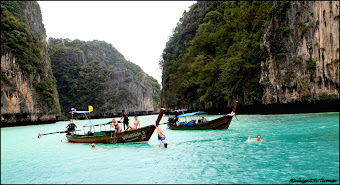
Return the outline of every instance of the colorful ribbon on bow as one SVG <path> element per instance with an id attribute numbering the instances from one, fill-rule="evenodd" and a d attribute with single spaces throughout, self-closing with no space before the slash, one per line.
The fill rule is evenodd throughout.
<path id="1" fill-rule="evenodd" d="M 229 116 L 235 116 L 235 117 L 237 120 L 238 122 L 238 119 L 235 112 L 233 111 L 229 114 L 226 115 Z"/>

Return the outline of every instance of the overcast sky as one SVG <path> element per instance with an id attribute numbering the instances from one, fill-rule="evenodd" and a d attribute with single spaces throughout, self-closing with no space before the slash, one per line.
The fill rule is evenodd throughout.
<path id="1" fill-rule="evenodd" d="M 46 31 L 47 37 L 76 39 L 85 41 L 100 40 L 110 43 L 128 60 L 138 65 L 148 74 L 152 76 L 161 84 L 161 71 L 158 64 L 165 45 L 183 14 L 184 10 L 188 11 L 190 6 L 197 1 L 98 1 L 38 1 L 40 6 Z"/>

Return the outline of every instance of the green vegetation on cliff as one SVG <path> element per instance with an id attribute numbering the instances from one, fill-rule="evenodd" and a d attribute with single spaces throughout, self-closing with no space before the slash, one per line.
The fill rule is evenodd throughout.
<path id="1" fill-rule="evenodd" d="M 201 1 L 191 6 L 189 13 L 185 11 L 173 34 L 167 43 L 163 53 L 163 60 L 159 62 L 163 69 L 162 84 L 163 82 L 162 97 L 162 104 L 168 107 L 185 107 L 191 109 L 212 108 L 217 109 L 221 109 L 227 105 L 231 105 L 234 100 L 239 100 L 241 104 L 253 104 L 260 103 L 262 96 L 262 88 L 259 83 L 261 69 L 260 62 L 265 60 L 266 55 L 260 48 L 260 41 L 269 23 L 273 2 L 247 1 L 234 2 L 234 1 L 221 2 L 217 1 Z"/>
<path id="2" fill-rule="evenodd" d="M 60 102 L 62 111 L 66 116 L 66 112 L 72 107 L 79 109 L 86 110 L 88 105 L 94 106 L 94 111 L 95 115 L 109 113 L 115 114 L 123 108 L 134 107 L 140 106 L 144 97 L 138 97 L 135 93 L 140 89 L 133 89 L 133 84 L 137 84 L 136 86 L 141 87 L 144 96 L 148 91 L 152 92 L 154 107 L 156 110 L 159 106 L 159 102 L 160 86 L 155 79 L 145 74 L 139 66 L 125 59 L 123 55 L 116 50 L 112 45 L 102 41 L 92 41 L 88 42 L 77 40 L 72 41 L 68 39 L 59 39 L 49 38 L 49 51 L 54 75 L 57 80 L 58 87 L 58 91 L 60 95 Z M 146 75 L 145 82 L 143 82 L 143 75 Z"/>
<path id="3" fill-rule="evenodd" d="M 37 2 L 19 1 L 1 1 L 1 56 L 12 53 L 16 59 L 16 61 L 22 69 L 24 74 L 27 75 L 33 74 L 34 78 L 33 84 L 38 93 L 37 97 L 38 105 L 42 107 L 46 106 L 53 109 L 59 105 L 55 100 L 58 95 L 55 89 L 56 80 L 53 76 L 51 69 L 47 65 L 48 61 L 43 57 L 50 58 L 42 53 L 47 50 L 46 44 L 43 40 L 43 35 L 45 31 L 43 27 L 40 8 Z M 34 8 L 29 10 L 34 18 L 34 23 L 29 20 L 24 12 L 29 8 Z M 31 25 L 36 25 L 39 29 L 34 30 Z M 10 84 L 9 80 L 2 77 L 8 85 Z"/>
<path id="4" fill-rule="evenodd" d="M 1 55 L 11 52 L 17 57 L 17 61 L 25 72 L 33 72 L 36 68 L 39 73 L 43 73 L 43 69 L 45 66 L 41 52 L 40 48 L 44 47 L 43 46 L 42 39 L 35 37 L 33 33 L 26 22 L 26 17 L 24 11 L 26 4 L 24 1 L 2 1 L 1 4 Z"/>

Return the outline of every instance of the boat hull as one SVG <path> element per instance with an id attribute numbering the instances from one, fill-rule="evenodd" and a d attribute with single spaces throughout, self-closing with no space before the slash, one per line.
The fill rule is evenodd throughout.
<path id="1" fill-rule="evenodd" d="M 67 134 L 66 136 L 69 142 L 76 143 L 109 143 L 113 144 L 118 143 L 139 142 L 143 143 L 148 142 L 153 133 L 155 129 L 155 126 L 151 125 L 148 126 L 136 129 L 126 131 L 115 134 L 115 132 L 113 131 L 106 131 L 105 134 L 101 135 L 89 135 L 77 135 Z"/>
<path id="2" fill-rule="evenodd" d="M 168 128 L 174 130 L 200 130 L 219 129 L 228 129 L 229 126 L 233 116 L 228 116 L 228 115 L 210 121 L 205 123 L 201 123 L 190 125 L 181 125 L 177 126 L 168 124 Z"/>

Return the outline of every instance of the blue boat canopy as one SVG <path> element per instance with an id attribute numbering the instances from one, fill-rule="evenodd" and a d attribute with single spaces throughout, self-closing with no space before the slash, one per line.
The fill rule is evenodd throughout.
<path id="1" fill-rule="evenodd" d="M 205 112 L 191 112 L 193 113 L 188 113 L 177 116 L 180 117 L 185 117 L 197 115 L 204 114 L 208 114 Z"/>
<path id="2" fill-rule="evenodd" d="M 109 121 L 91 121 L 91 123 L 84 125 L 84 127 L 95 126 L 104 125 L 109 124 L 113 121 L 107 120 Z"/>

